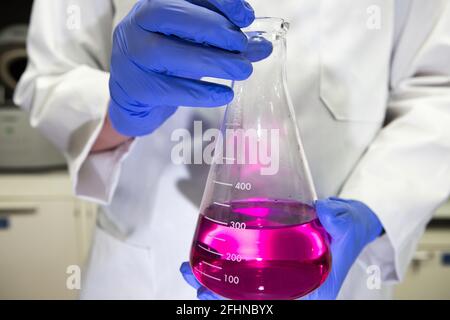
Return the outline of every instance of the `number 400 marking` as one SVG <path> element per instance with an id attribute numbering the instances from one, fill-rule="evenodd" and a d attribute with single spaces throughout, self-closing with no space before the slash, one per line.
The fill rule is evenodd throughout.
<path id="1" fill-rule="evenodd" d="M 250 191 L 252 188 L 252 184 L 248 182 L 247 183 L 245 182 L 237 182 L 235 186 L 235 189 L 245 191 Z"/>

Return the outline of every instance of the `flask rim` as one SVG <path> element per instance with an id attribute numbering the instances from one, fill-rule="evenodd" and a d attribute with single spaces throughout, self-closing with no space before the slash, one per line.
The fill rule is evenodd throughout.
<path id="1" fill-rule="evenodd" d="M 274 33 L 278 35 L 285 35 L 289 29 L 289 22 L 282 18 L 276 17 L 264 16 L 262 17 L 256 17 L 253 23 L 248 27 L 243 29 L 244 32 L 257 32 L 270 33 Z"/>

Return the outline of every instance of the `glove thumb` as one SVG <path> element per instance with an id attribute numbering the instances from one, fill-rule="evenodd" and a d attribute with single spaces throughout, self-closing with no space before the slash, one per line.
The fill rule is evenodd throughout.
<path id="1" fill-rule="evenodd" d="M 325 199 L 316 201 L 315 206 L 318 218 L 321 223 L 327 232 L 329 233 L 333 240 L 337 240 L 344 236 L 351 225 L 351 217 L 349 211 L 348 204 L 344 202 L 338 201 L 331 199 Z"/>

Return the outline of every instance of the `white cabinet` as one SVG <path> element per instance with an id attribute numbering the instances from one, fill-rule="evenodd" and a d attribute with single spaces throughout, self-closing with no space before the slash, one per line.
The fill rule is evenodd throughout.
<path id="1" fill-rule="evenodd" d="M 82 268 L 89 249 L 91 231 L 95 220 L 95 206 L 78 200 L 73 197 L 67 173 L 18 175 L 0 175 L 0 218 L 10 226 L 0 229 L 0 299 L 75 299 L 78 295 L 78 290 L 68 290 L 66 285 L 68 265 L 77 265 Z"/>

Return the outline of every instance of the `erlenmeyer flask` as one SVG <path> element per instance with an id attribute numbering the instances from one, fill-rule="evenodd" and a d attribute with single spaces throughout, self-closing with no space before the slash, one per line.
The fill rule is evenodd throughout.
<path id="1" fill-rule="evenodd" d="M 191 250 L 190 264 L 197 279 L 210 290 L 223 297 L 233 299 L 294 299 L 307 294 L 322 284 L 328 275 L 331 265 L 328 235 L 318 221 L 314 208 L 315 193 L 286 84 L 286 36 L 288 24 L 279 18 L 258 18 L 244 32 L 255 41 L 270 41 L 273 48 L 272 54 L 266 59 L 255 63 L 253 73 L 248 80 L 234 83 L 235 98 L 227 107 L 220 136 L 217 140 L 214 156 L 203 197 L 199 219 Z"/>

